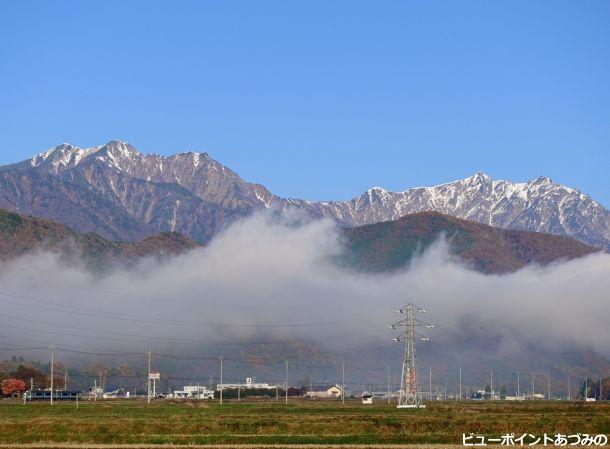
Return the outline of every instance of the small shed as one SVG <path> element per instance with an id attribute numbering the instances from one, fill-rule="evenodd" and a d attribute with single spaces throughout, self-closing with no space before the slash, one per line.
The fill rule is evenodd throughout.
<path id="1" fill-rule="evenodd" d="M 366 392 L 363 392 L 361 397 L 362 399 L 362 403 L 368 405 L 373 404 L 373 396 L 371 393 L 364 391 Z"/>

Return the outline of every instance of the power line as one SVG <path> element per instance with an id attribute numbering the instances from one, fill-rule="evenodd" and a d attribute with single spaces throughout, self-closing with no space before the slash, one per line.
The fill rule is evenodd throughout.
<path id="1" fill-rule="evenodd" d="M 180 344 L 199 346 L 203 344 L 226 345 L 240 346 L 245 345 L 284 345 L 310 343 L 320 343 L 331 340 L 339 340 L 349 338 L 351 340 L 362 339 L 366 339 L 383 336 L 385 334 L 371 333 L 354 337 L 354 333 L 329 336 L 319 340 L 305 340 L 307 339 L 272 341 L 270 340 L 255 341 L 201 340 L 186 339 L 171 337 L 163 337 L 147 335 L 127 333 L 118 331 L 108 331 L 92 328 L 88 328 L 66 324 L 55 323 L 50 321 L 38 320 L 13 315 L 1 314 L 0 312 L 0 316 L 25 321 L 57 327 L 95 332 L 103 334 L 120 335 L 131 337 L 138 337 L 143 340 L 127 339 L 120 337 L 76 334 L 35 328 L 26 328 L 22 326 L 15 326 L 3 324 L 4 327 L 12 328 L 20 330 L 27 330 L 33 332 L 46 333 L 94 339 L 98 340 L 101 339 L 125 341 L 129 341 L 137 343 L 150 343 L 150 340 L 157 340 L 161 343 L 169 342 Z"/>
<path id="2" fill-rule="evenodd" d="M 284 323 L 278 324 L 270 323 L 262 324 L 258 323 L 254 324 L 249 324 L 230 322 L 203 322 L 171 319 L 132 314 L 115 312 L 110 312 L 102 310 L 74 305 L 70 305 L 68 310 L 61 310 L 69 307 L 60 303 L 32 298 L 3 292 L 0 292 L 0 296 L 3 296 L 33 302 L 40 304 L 59 307 L 59 309 L 47 308 L 39 306 L 36 308 L 81 316 L 88 316 L 132 322 L 145 322 L 153 324 L 181 325 L 185 326 L 206 327 L 256 328 L 310 327 L 355 323 L 382 318 L 388 314 L 381 314 L 376 317 L 369 315 L 365 317 L 348 320 L 340 320 L 313 322 L 295 323 Z M 3 300 L 5 302 L 12 304 L 29 307 L 34 307 L 31 305 Z M 77 312 L 72 309 L 82 310 L 84 312 Z"/>

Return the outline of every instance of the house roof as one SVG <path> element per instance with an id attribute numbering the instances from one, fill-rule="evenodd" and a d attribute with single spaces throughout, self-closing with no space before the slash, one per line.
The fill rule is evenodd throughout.
<path id="1" fill-rule="evenodd" d="M 307 391 L 318 392 L 325 392 L 333 388 L 341 389 L 341 386 L 337 385 L 313 385 L 311 389 L 307 387 Z"/>

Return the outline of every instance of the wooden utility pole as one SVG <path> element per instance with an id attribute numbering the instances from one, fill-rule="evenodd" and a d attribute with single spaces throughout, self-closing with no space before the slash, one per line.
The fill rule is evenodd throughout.
<path id="1" fill-rule="evenodd" d="M 222 406 L 223 402 L 223 357 L 224 356 L 220 355 L 220 399 L 220 403 Z"/>
<path id="2" fill-rule="evenodd" d="M 288 404 L 288 363 L 289 363 L 287 359 L 285 362 L 285 385 L 286 389 L 285 394 L 285 403 Z"/>
<path id="3" fill-rule="evenodd" d="M 342 365 L 342 389 L 341 393 L 342 397 L 342 403 L 344 406 L 345 402 L 345 362 L 343 362 Z"/>
<path id="4" fill-rule="evenodd" d="M 148 357 L 148 365 L 147 386 L 147 403 L 150 404 L 151 400 L 151 386 L 150 382 L 151 368 L 151 351 L 148 351 L 147 355 Z"/>
<path id="5" fill-rule="evenodd" d="M 53 401 L 54 383 L 54 347 L 52 344 L 50 347 L 51 369 L 50 367 L 51 374 L 50 387 L 50 404 L 53 405 Z"/>
<path id="6" fill-rule="evenodd" d="M 392 403 L 391 402 L 391 392 L 390 373 L 390 368 L 391 367 L 387 366 L 387 396 L 388 404 Z"/>

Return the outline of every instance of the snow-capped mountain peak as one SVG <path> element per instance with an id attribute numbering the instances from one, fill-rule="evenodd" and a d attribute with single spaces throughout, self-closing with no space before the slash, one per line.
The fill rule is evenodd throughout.
<path id="1" fill-rule="evenodd" d="M 83 159 L 99 150 L 101 147 L 94 147 L 82 149 L 67 143 L 64 143 L 49 149 L 31 158 L 29 162 L 32 167 L 46 167 L 50 170 L 56 173 L 64 169 L 74 167 Z"/>
<path id="2" fill-rule="evenodd" d="M 599 247 L 610 248 L 610 213 L 600 204 L 577 190 L 553 182 L 550 178 L 542 176 L 528 182 L 513 182 L 505 180 L 494 180 L 489 175 L 479 172 L 464 179 L 429 187 L 418 187 L 399 192 L 392 192 L 384 189 L 374 188 L 349 201 L 339 202 L 310 202 L 291 200 L 290 206 L 297 206 L 310 211 L 314 216 L 328 216 L 347 226 L 356 226 L 397 219 L 410 213 L 433 211 L 498 227 L 551 233 L 572 237 Z"/>
<path id="3" fill-rule="evenodd" d="M 49 149 L 18 165 L 33 170 L 41 170 L 62 178 L 62 182 L 87 182 L 92 189 L 100 192 L 105 200 L 112 199 L 128 214 L 148 225 L 156 222 L 162 231 L 168 229 L 194 235 L 194 222 L 205 223 L 203 232 L 208 239 L 227 221 L 246 215 L 258 209 L 269 208 L 280 211 L 298 207 L 312 217 L 329 217 L 343 226 L 356 226 L 397 219 L 410 213 L 433 211 L 502 228 L 530 230 L 568 236 L 602 248 L 610 248 L 610 213 L 600 204 L 578 190 L 559 184 L 544 176 L 524 182 L 495 179 L 480 171 L 466 178 L 434 186 L 411 188 L 398 193 L 376 186 L 348 201 L 326 201 L 320 202 L 278 197 L 259 184 L 248 183 L 231 170 L 204 153 L 190 151 L 167 156 L 141 153 L 127 142 L 112 141 L 102 146 L 82 149 L 66 143 Z M 207 215 L 199 216 L 202 200 L 206 205 Z"/>
<path id="4" fill-rule="evenodd" d="M 57 173 L 63 170 L 72 168 L 92 156 L 101 158 L 108 157 L 114 160 L 118 158 L 132 158 L 141 154 L 126 142 L 116 141 L 111 141 L 105 145 L 86 148 L 81 148 L 68 143 L 64 143 L 40 153 L 29 160 L 31 166 L 34 167 L 46 168 Z"/>
<path id="5" fill-rule="evenodd" d="M 57 174 L 67 169 L 71 169 L 89 160 L 94 159 L 99 163 L 105 164 L 117 170 L 127 172 L 131 174 L 141 165 L 146 167 L 148 171 L 162 171 L 162 165 L 177 163 L 191 164 L 196 169 L 203 163 L 213 164 L 222 167 L 205 152 L 188 151 L 165 157 L 155 154 L 144 155 L 126 141 L 114 140 L 100 146 L 86 148 L 82 148 L 66 143 L 50 148 L 29 159 L 29 166 L 36 168 L 45 169 Z M 149 173 L 145 178 L 151 178 Z"/>
<path id="6" fill-rule="evenodd" d="M 490 176 L 486 174 L 481 172 L 478 172 L 473 175 L 463 180 L 468 184 L 475 185 L 477 185 L 486 184 L 492 181 Z"/>

